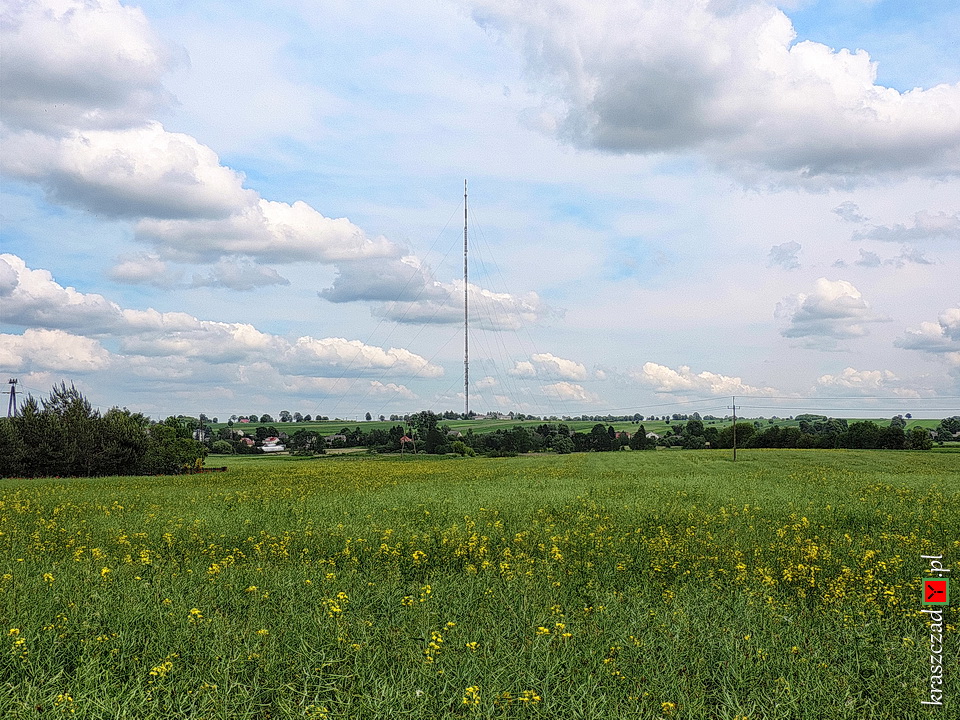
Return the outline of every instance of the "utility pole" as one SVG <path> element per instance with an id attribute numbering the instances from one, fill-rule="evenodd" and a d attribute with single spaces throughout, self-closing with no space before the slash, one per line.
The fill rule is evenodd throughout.
<path id="1" fill-rule="evenodd" d="M 733 404 L 727 408 L 733 410 L 733 425 L 732 429 L 733 441 L 733 461 L 736 461 L 737 448 L 736 433 L 736 425 L 737 419 L 736 414 L 737 406 L 735 402 L 735 396 L 732 397 Z"/>
<path id="2" fill-rule="evenodd" d="M 19 379 L 11 378 L 8 381 L 10 388 L 9 392 L 10 398 L 8 406 L 8 412 L 7 417 L 18 417 L 18 408 L 16 398 L 16 387 Z"/>

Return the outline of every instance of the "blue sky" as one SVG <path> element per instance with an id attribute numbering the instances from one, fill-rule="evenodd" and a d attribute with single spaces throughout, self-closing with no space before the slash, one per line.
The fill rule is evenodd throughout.
<path id="1" fill-rule="evenodd" d="M 100 408 L 123 405 L 154 416 L 292 411 L 346 417 L 462 408 L 462 182 L 469 178 L 471 204 L 472 408 L 553 415 L 686 412 L 725 414 L 730 396 L 753 398 L 753 414 L 940 415 L 960 413 L 960 63 L 955 55 L 960 4 L 953 2 L 694 0 L 343 2 L 43 2 L 4 3 L 0 167 L 0 370 L 39 395 L 61 380 L 74 381 Z"/>

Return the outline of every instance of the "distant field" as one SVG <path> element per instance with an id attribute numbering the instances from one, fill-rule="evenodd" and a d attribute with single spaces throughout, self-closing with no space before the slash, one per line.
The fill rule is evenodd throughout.
<path id="1" fill-rule="evenodd" d="M 0 480 L 0 614 L 7 624 L 0 662 L 0 717 L 33 718 L 71 714 L 79 718 L 668 718 L 735 720 L 769 718 L 926 718 L 934 715 L 919 704 L 929 677 L 927 627 L 920 611 L 921 554 L 944 554 L 950 567 L 960 567 L 960 465 L 951 453 L 747 450 L 736 463 L 720 451 L 551 455 L 502 459 L 399 457 L 222 457 L 229 473 L 147 478 Z M 945 690 L 947 699 L 960 703 L 959 658 L 950 651 Z M 957 602 L 948 611 L 948 648 L 958 646 Z"/>

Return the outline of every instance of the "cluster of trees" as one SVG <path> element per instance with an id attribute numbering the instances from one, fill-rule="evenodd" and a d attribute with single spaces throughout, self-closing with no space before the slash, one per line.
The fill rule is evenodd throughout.
<path id="1" fill-rule="evenodd" d="M 871 421 L 856 421 L 808 415 L 798 417 L 800 421 L 797 427 L 774 426 L 763 429 L 759 422 L 741 422 L 721 428 L 704 427 L 702 421 L 690 419 L 684 426 L 674 426 L 661 439 L 660 444 L 694 449 L 705 447 L 724 449 L 733 447 L 735 435 L 737 446 L 748 448 L 800 448 L 904 449 L 927 450 L 933 446 L 933 438 L 927 429 L 917 426 L 906 432 L 906 420 L 901 416 L 894 417 L 886 427 Z M 949 418 L 944 423 L 951 423 Z"/>
<path id="2" fill-rule="evenodd" d="M 239 422 L 246 423 L 268 423 L 279 422 L 283 423 L 292 422 L 328 421 L 329 417 L 317 415 L 315 418 L 310 414 L 303 415 L 299 412 L 290 413 L 288 410 L 281 410 L 276 420 L 268 413 L 261 415 L 254 414 L 246 415 L 231 415 L 227 422 L 230 427 Z M 218 422 L 215 417 L 212 422 Z M 205 419 L 202 414 L 201 419 Z"/>
<path id="3" fill-rule="evenodd" d="M 499 456 L 531 452 L 553 451 L 562 454 L 574 452 L 604 452 L 624 449 L 645 450 L 662 447 L 730 449 L 735 445 L 745 448 L 791 448 L 930 449 L 935 439 L 928 430 L 917 426 L 906 432 L 906 420 L 900 416 L 894 417 L 888 426 L 870 421 L 849 421 L 815 415 L 798 416 L 799 426 L 766 426 L 758 421 L 743 421 L 722 427 L 707 424 L 720 419 L 696 414 L 682 417 L 687 421 L 672 424 L 662 435 L 649 437 L 641 422 L 632 433 L 616 431 L 612 425 L 597 422 L 589 432 L 572 431 L 565 422 L 545 422 L 533 427 L 516 426 L 478 434 L 472 428 L 461 434 L 443 423 L 445 414 L 423 411 L 403 417 L 406 425 L 396 425 L 388 429 L 343 428 L 330 439 L 314 431 L 303 430 L 287 435 L 273 426 L 257 426 L 255 436 L 258 443 L 267 437 L 279 436 L 290 451 L 304 454 L 323 453 L 326 447 L 365 447 L 380 453 L 412 451 L 434 454 L 488 455 Z M 261 452 L 257 447 L 248 447 L 234 430 L 223 428 L 219 440 L 208 446 L 215 452 Z M 943 419 L 937 431 L 942 439 L 953 439 L 952 433 L 960 431 L 959 417 Z M 405 436 L 414 439 L 412 443 L 401 441 Z"/>
<path id="4" fill-rule="evenodd" d="M 205 447 L 193 439 L 190 427 L 183 419 L 171 417 L 161 423 L 153 423 L 144 415 L 115 407 L 101 415 L 74 386 L 60 383 L 42 403 L 30 396 L 23 402 L 16 417 L 0 419 L 0 476 L 9 477 L 74 476 L 95 476 L 141 474 L 173 474 L 199 468 L 206 454 Z"/>

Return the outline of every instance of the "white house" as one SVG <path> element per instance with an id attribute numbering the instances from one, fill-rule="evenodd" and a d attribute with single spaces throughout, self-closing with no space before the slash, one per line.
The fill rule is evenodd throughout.
<path id="1" fill-rule="evenodd" d="M 285 451 L 285 446 L 281 444 L 279 438 L 275 437 L 268 437 L 263 442 L 260 449 L 265 453 L 272 453 Z"/>

